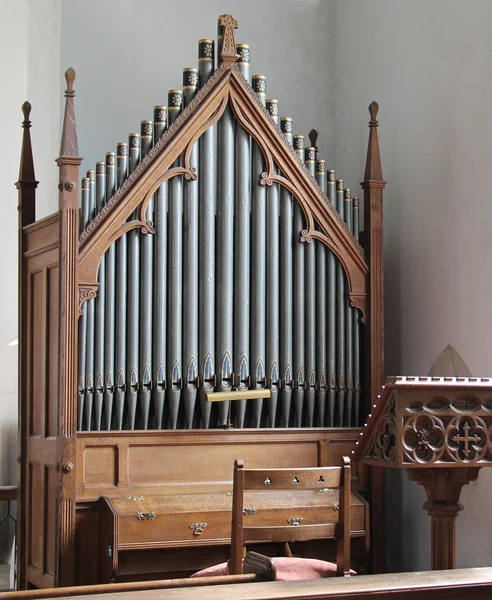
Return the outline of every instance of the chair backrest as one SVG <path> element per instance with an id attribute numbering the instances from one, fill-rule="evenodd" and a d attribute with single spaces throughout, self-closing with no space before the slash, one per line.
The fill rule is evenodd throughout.
<path id="1" fill-rule="evenodd" d="M 335 538 L 337 545 L 337 576 L 345 576 L 350 574 L 350 515 L 351 477 L 350 458 L 342 457 L 342 466 L 332 467 L 261 469 L 245 469 L 243 460 L 236 460 L 234 466 L 232 522 L 231 533 L 231 573 L 241 573 L 244 544 L 258 542 L 283 542 L 304 541 L 322 538 Z M 275 509 L 269 515 L 260 509 L 245 523 L 245 516 L 252 511 L 244 507 L 244 493 L 249 491 L 270 493 L 268 504 L 272 503 L 271 491 L 282 491 L 291 492 L 303 493 L 310 490 L 326 491 L 335 489 L 339 491 L 338 508 L 328 501 L 334 497 L 330 494 L 319 494 L 319 498 L 326 498 L 326 511 L 317 509 L 306 512 L 306 517 L 292 513 L 293 509 Z M 286 513 L 290 510 L 292 516 L 286 519 Z M 275 515 L 272 523 L 271 514 Z M 253 519 L 254 525 L 249 525 Z"/>

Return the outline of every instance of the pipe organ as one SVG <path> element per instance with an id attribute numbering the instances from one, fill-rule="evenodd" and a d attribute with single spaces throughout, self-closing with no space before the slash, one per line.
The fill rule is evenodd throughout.
<path id="1" fill-rule="evenodd" d="M 198 66 L 183 69 L 182 89 L 169 89 L 166 105 L 155 105 L 151 120 L 142 120 L 139 133 L 131 133 L 80 179 L 80 208 L 76 199 L 80 166 L 75 125 L 73 71 L 67 72 L 66 108 L 60 156 L 60 212 L 42 221 L 34 221 L 35 186 L 27 107 L 19 182 L 20 230 L 20 342 L 21 468 L 20 537 L 27 549 L 19 554 L 22 585 L 66 584 L 74 581 L 74 555 L 80 557 L 79 583 L 98 580 L 87 556 L 92 543 L 113 547 L 97 529 L 99 499 L 187 493 L 224 493 L 230 485 L 234 458 L 243 458 L 249 466 L 326 466 L 351 450 L 379 386 L 382 372 L 382 181 L 377 134 L 377 104 L 372 104 L 364 190 L 364 250 L 359 243 L 359 200 L 318 153 L 316 130 L 309 132 L 309 143 L 295 128 L 295 118 L 281 115 L 282 102 L 269 97 L 265 75 L 250 74 L 250 46 L 234 42 L 235 19 L 226 14 L 219 19 L 218 40 L 202 39 L 198 45 Z M 352 534 L 368 540 L 368 503 L 357 495 L 358 529 Z M 50 512 L 49 524 L 41 531 L 42 549 L 32 555 L 38 510 Z M 206 543 L 188 533 L 174 543 L 181 547 Z M 361 470 L 355 482 L 371 497 L 367 478 Z M 39 576 L 39 563 L 51 559 L 45 575 Z M 31 498 L 42 497 L 41 509 L 34 506 Z M 42 391 L 31 384 L 37 377 Z"/>
<path id="2" fill-rule="evenodd" d="M 350 304 L 343 266 L 334 254 L 318 239 L 306 244 L 300 233 L 307 228 L 301 207 L 289 191 L 275 182 L 267 188 L 260 179 L 266 168 L 260 147 L 227 106 L 215 125 L 203 132 L 190 150 L 190 163 L 195 170 L 193 179 L 178 175 L 163 183 L 149 201 L 145 218 L 150 226 L 146 235 L 134 229 L 114 242 L 100 260 L 97 297 L 88 301 L 79 324 L 78 427 L 80 431 L 212 428 L 224 426 L 228 405 L 211 406 L 205 402 L 205 392 L 268 389 L 271 395 L 267 402 L 236 402 L 233 407 L 234 427 L 347 427 L 359 425 L 362 396 L 360 315 Z M 199 41 L 199 68 L 184 68 L 182 90 L 169 90 L 167 106 L 154 107 L 154 121 L 142 121 L 140 134 L 132 134 L 91 171 L 81 181 L 81 232 L 122 184 L 213 73 L 215 45 L 212 39 Z M 245 44 L 237 44 L 237 67 L 254 91 L 323 194 L 358 240 L 359 202 L 318 156 L 315 134 L 312 146 L 305 147 L 304 135 L 293 135 L 293 119 L 279 116 L 279 101 L 267 98 L 265 76 L 249 75 L 250 48 Z"/>

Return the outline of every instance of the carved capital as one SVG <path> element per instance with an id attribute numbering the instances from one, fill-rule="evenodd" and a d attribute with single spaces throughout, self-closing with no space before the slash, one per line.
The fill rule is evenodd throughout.
<path id="1" fill-rule="evenodd" d="M 84 313 L 82 306 L 86 300 L 95 298 L 97 293 L 98 284 L 79 284 L 78 292 L 79 308 L 79 315 L 85 314 Z"/>

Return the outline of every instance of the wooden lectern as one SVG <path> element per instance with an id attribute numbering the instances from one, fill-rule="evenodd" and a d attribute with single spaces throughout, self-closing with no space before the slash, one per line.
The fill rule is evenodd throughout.
<path id="1" fill-rule="evenodd" d="M 431 545 L 432 569 L 447 569 L 456 568 L 456 545 L 455 520 L 458 513 L 463 507 L 459 502 L 462 486 L 477 479 L 480 467 L 492 466 L 492 379 L 439 377 L 396 377 L 388 380 L 370 416 L 353 453 L 353 460 L 371 465 L 406 469 L 410 479 L 425 487 L 428 499 L 424 506 L 431 518 Z"/>

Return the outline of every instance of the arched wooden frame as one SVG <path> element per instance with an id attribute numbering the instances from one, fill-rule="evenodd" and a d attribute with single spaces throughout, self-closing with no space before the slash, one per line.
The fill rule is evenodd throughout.
<path id="1" fill-rule="evenodd" d="M 261 149 L 265 160 L 266 170 L 261 176 L 260 183 L 267 186 L 276 183 L 284 186 L 297 200 L 305 216 L 306 228 L 300 233 L 301 241 L 309 243 L 315 238 L 325 245 L 339 258 L 347 276 L 349 295 L 352 305 L 361 311 L 363 321 L 367 313 L 367 278 L 368 270 L 363 251 L 342 219 L 285 138 L 236 66 L 232 61 L 225 61 L 174 123 L 81 235 L 79 253 L 79 307 L 87 299 L 95 296 L 98 287 L 97 278 L 100 260 L 111 244 L 123 234 L 134 228 L 141 228 L 144 233 L 153 232 L 152 224 L 144 219 L 149 199 L 161 183 L 179 174 L 189 180 L 197 178 L 196 171 L 190 163 L 191 150 L 203 132 L 217 122 L 229 104 L 242 127 L 252 136 Z M 183 167 L 170 168 L 180 155 L 183 155 Z M 138 208 L 138 219 L 127 222 L 128 217 Z M 275 165 L 283 175 L 275 173 Z M 322 231 L 315 228 L 316 222 Z"/>

